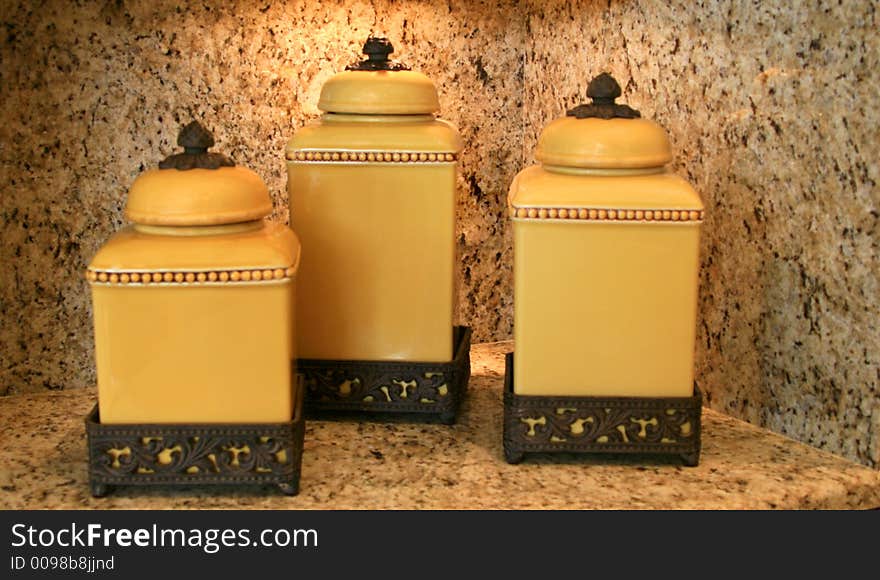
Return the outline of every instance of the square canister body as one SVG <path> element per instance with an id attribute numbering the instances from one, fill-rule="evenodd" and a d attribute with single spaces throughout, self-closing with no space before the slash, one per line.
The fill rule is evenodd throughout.
<path id="1" fill-rule="evenodd" d="M 665 397 L 688 397 L 693 391 L 700 227 L 703 207 L 696 193 L 684 180 L 664 171 L 651 174 L 584 175 L 557 173 L 534 166 L 522 172 L 512 187 L 515 255 L 515 393 L 526 395 Z"/>
<path id="2" fill-rule="evenodd" d="M 297 324 L 298 356 L 305 359 L 443 362 L 451 360 L 454 298 L 456 162 L 461 143 L 453 127 L 428 115 L 405 122 L 398 118 L 380 117 L 365 121 L 352 115 L 326 115 L 321 121 L 297 132 L 287 149 L 291 222 L 306 249 L 298 278 Z"/>
<path id="3" fill-rule="evenodd" d="M 100 250 L 89 267 L 88 276 L 92 288 L 100 418 L 102 423 L 266 423 L 290 421 L 295 393 L 290 361 L 294 354 L 293 318 L 294 278 L 299 251 L 295 235 L 286 227 L 258 222 L 247 227 L 224 226 L 234 232 L 211 235 L 181 235 L 178 227 L 175 235 L 163 235 L 130 227 L 119 232 Z"/>

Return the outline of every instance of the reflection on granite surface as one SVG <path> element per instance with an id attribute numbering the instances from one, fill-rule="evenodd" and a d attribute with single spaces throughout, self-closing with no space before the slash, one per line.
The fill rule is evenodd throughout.
<path id="1" fill-rule="evenodd" d="M 512 329 L 511 242 L 503 203 L 508 183 L 519 168 L 530 162 L 539 128 L 582 99 L 590 76 L 609 69 L 623 84 L 625 100 L 669 129 L 676 155 L 675 169 L 695 183 L 707 204 L 697 370 L 710 406 L 870 465 L 880 466 L 880 334 L 876 321 L 879 269 L 877 101 L 880 96 L 880 45 L 874 4 L 862 2 L 809 6 L 780 2 L 669 2 L 509 1 L 428 3 L 373 2 L 252 4 L 199 1 L 182 10 L 173 2 L 84 4 L 51 0 L 36 8 L 30 2 L 7 2 L 0 48 L 0 182 L 8 185 L 0 199 L 0 311 L 0 394 L 89 386 L 94 383 L 90 306 L 81 271 L 98 246 L 121 225 L 125 192 L 137 174 L 171 151 L 179 125 L 195 115 L 214 130 L 220 149 L 257 171 L 269 184 L 276 206 L 274 219 L 286 220 L 283 148 L 291 133 L 314 116 L 321 83 L 356 57 L 363 38 L 372 31 L 386 32 L 398 48 L 397 55 L 437 81 L 444 116 L 457 124 L 465 140 L 458 207 L 459 319 L 474 327 L 476 340 L 507 339 Z"/>

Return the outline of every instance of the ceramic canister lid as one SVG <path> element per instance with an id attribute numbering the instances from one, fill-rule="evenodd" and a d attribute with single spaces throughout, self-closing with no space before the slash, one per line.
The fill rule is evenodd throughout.
<path id="1" fill-rule="evenodd" d="M 213 136 L 195 120 L 182 129 L 177 142 L 185 152 L 172 155 L 161 162 L 159 168 L 146 171 L 135 180 L 129 192 L 125 213 L 128 219 L 138 224 L 172 226 L 198 226 L 232 224 L 260 219 L 272 213 L 272 204 L 266 185 L 258 175 L 245 167 L 235 166 L 234 162 L 224 155 L 207 151 L 214 143 Z"/>
<path id="2" fill-rule="evenodd" d="M 621 94 L 621 87 L 609 73 L 602 73 L 590 82 L 587 93 L 593 103 L 578 106 L 568 112 L 567 116 L 551 122 L 540 135 L 535 157 L 544 165 L 599 169 L 635 169 L 663 166 L 671 160 L 671 150 L 668 138 L 663 128 L 653 122 L 642 118 L 639 112 L 626 105 L 614 103 Z"/>
<path id="3" fill-rule="evenodd" d="M 409 115 L 432 114 L 439 110 L 439 102 L 436 89 L 432 81 L 422 73 L 411 71 L 408 66 L 390 60 L 389 56 L 394 50 L 392 45 L 385 37 L 369 37 L 362 50 L 368 58 L 347 67 L 346 71 L 336 74 L 323 85 L 318 105 L 319 110 L 331 113 L 387 115 Z"/>

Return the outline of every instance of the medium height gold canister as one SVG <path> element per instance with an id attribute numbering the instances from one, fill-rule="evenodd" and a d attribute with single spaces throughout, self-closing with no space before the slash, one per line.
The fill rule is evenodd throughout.
<path id="1" fill-rule="evenodd" d="M 704 208 L 693 187 L 664 167 L 672 158 L 666 131 L 631 108 L 614 102 L 622 93 L 613 77 L 603 73 L 590 83 L 588 93 L 593 103 L 577 107 L 543 129 L 535 156 L 540 164 L 521 171 L 510 186 L 509 205 L 514 230 L 515 354 L 508 355 L 505 400 L 504 449 L 509 462 L 518 462 L 531 451 L 641 452 L 678 454 L 690 465 L 698 462 L 701 397 L 693 379 L 699 259 L 699 238 Z"/>
<path id="2" fill-rule="evenodd" d="M 385 38 L 370 37 L 363 48 L 368 58 L 335 75 L 323 86 L 318 106 L 324 113 L 318 121 L 297 131 L 286 149 L 291 220 L 306 249 L 298 283 L 297 307 L 299 372 L 303 374 L 308 409 L 387 412 L 438 416 L 452 423 L 468 378 L 469 328 L 453 328 L 455 245 L 454 234 L 457 160 L 462 147 L 458 132 L 448 123 L 435 117 L 440 104 L 434 84 L 424 75 L 388 58 L 394 48 Z"/>
<path id="3" fill-rule="evenodd" d="M 99 403 L 87 421 L 90 450 L 90 474 L 94 495 L 106 494 L 107 486 L 178 483 L 277 483 L 287 493 L 296 493 L 302 445 L 301 391 L 294 382 L 290 361 L 294 353 L 294 281 L 300 258 L 299 240 L 289 228 L 263 220 L 273 210 L 267 188 L 258 175 L 220 154 L 207 152 L 215 140 L 198 122 L 191 123 L 181 131 L 178 142 L 185 149 L 137 177 L 129 193 L 125 214 L 134 223 L 117 233 L 98 251 L 87 270 L 93 301 Z"/>

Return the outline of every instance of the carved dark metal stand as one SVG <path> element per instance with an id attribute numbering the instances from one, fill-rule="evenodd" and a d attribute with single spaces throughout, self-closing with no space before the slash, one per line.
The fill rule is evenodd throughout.
<path id="1" fill-rule="evenodd" d="M 106 495 L 113 486 L 180 485 L 249 485 L 276 484 L 286 495 L 298 494 L 305 425 L 303 414 L 303 389 L 299 388 L 292 421 L 283 423 L 249 424 L 101 424 L 97 404 L 86 419 L 89 454 L 89 477 L 92 495 L 98 498 Z"/>
<path id="2" fill-rule="evenodd" d="M 306 400 L 305 404 L 307 412 L 354 412 L 383 413 L 421 418 L 437 417 L 444 424 L 454 424 L 460 403 L 464 398 L 470 374 L 470 360 L 469 356 L 471 332 L 470 327 L 455 327 L 453 334 L 454 341 L 453 360 L 447 363 L 437 363 L 301 359 L 297 361 L 297 370 L 303 378 Z"/>
<path id="3" fill-rule="evenodd" d="M 695 384 L 693 396 L 678 398 L 564 396 L 532 396 L 518 395 L 513 392 L 513 353 L 508 353 L 506 357 L 504 401 L 503 446 L 506 460 L 512 464 L 520 463 L 527 452 L 543 452 L 636 453 L 678 455 L 687 466 L 695 466 L 699 463 L 702 401 L 701 393 Z"/>

